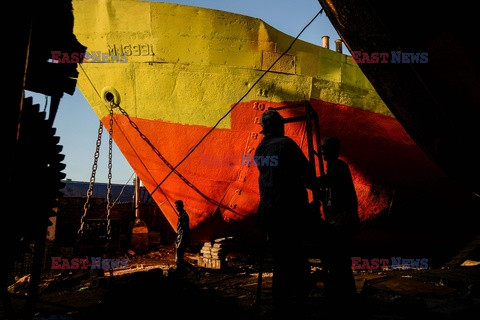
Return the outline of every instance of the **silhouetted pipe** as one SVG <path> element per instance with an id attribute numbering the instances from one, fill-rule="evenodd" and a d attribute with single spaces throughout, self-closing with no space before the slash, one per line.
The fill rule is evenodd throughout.
<path id="1" fill-rule="evenodd" d="M 322 46 L 325 48 L 329 49 L 329 36 L 323 36 L 322 39 Z"/>
<path id="2" fill-rule="evenodd" d="M 341 39 L 337 39 L 336 41 L 335 39 L 336 48 L 336 52 L 341 53 L 342 53 L 343 49 L 342 46 L 342 41 Z"/>

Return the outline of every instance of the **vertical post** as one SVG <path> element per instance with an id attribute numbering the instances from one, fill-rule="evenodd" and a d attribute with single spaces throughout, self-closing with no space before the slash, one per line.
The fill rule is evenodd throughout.
<path id="1" fill-rule="evenodd" d="M 137 175 L 135 181 L 135 191 L 134 195 L 135 211 L 135 223 L 132 230 L 131 246 L 133 250 L 140 253 L 144 253 L 148 251 L 149 247 L 148 232 L 148 227 L 146 223 L 140 219 L 140 181 Z"/>
<path id="2" fill-rule="evenodd" d="M 315 139 L 317 150 L 318 150 L 316 154 L 318 158 L 319 164 L 320 176 L 325 175 L 325 172 L 323 158 L 323 154 L 321 148 L 320 125 L 317 112 L 313 108 L 309 103 L 309 109 L 311 113 L 311 116 L 313 120 L 315 133 Z M 324 197 L 325 190 L 319 191 L 321 190 L 317 190 L 314 194 L 314 202 L 319 206 L 314 209 L 322 216 L 321 208 L 321 204 Z"/>
<path id="3" fill-rule="evenodd" d="M 139 210 L 140 201 L 140 181 L 138 177 L 138 175 L 136 175 L 135 180 L 135 215 L 136 219 L 140 219 L 140 213 L 139 215 L 140 209 Z"/>
<path id="4" fill-rule="evenodd" d="M 315 173 L 315 169 L 316 165 L 314 148 L 313 137 L 313 132 L 311 115 L 310 111 L 309 106 L 306 102 L 305 105 L 306 129 L 307 135 L 308 155 L 308 159 L 311 165 L 313 170 L 313 174 L 316 175 Z"/>
<path id="5" fill-rule="evenodd" d="M 308 149 L 308 157 L 311 164 L 313 177 L 317 176 L 316 167 L 315 155 L 320 153 L 315 152 L 314 145 L 314 131 L 313 125 L 315 125 L 315 130 L 318 130 L 316 119 L 316 114 L 314 110 L 308 101 L 305 104 L 306 126 L 307 137 Z M 315 187 L 312 191 L 314 210 L 315 214 L 316 212 L 320 213 L 320 202 L 321 198 L 319 190 Z M 321 159 L 319 159 L 320 174 L 323 174 L 322 170 L 322 166 Z M 317 139 L 317 149 L 319 148 Z M 316 133 L 316 139 L 318 136 Z"/>
<path id="6" fill-rule="evenodd" d="M 318 157 L 320 174 L 321 176 L 325 174 L 325 172 L 323 158 L 321 147 L 321 146 L 320 126 L 317 112 L 313 109 L 313 108 L 309 103 L 309 108 L 314 123 L 315 131 L 315 139 L 317 150 L 318 150 L 317 155 Z"/>
<path id="7" fill-rule="evenodd" d="M 30 280 L 28 288 L 28 295 L 25 308 L 26 308 L 26 319 L 33 319 L 38 299 L 38 288 L 40 283 L 41 275 L 43 268 L 44 259 L 45 255 L 45 246 L 47 231 L 47 223 L 42 224 L 38 230 L 38 233 L 34 243 L 33 261 L 31 267 Z"/>

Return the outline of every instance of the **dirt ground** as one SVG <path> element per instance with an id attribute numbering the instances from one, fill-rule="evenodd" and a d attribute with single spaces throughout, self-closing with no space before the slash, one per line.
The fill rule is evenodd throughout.
<path id="1" fill-rule="evenodd" d="M 107 317 L 111 319 L 161 319 L 166 317 L 220 319 L 272 319 L 272 295 L 271 286 L 272 274 L 268 258 L 265 262 L 260 297 L 258 302 L 258 257 L 252 250 L 244 249 L 229 252 L 221 269 L 211 269 L 195 266 L 196 272 L 191 271 L 181 275 L 174 271 L 174 246 L 162 246 L 146 254 L 138 255 L 131 252 L 123 257 L 128 258 L 128 269 L 114 270 L 113 277 L 106 273 L 102 276 L 92 274 L 90 270 L 74 270 L 62 273 L 49 271 L 43 274 L 35 319 L 98 319 Z M 480 266 L 473 261 L 467 262 L 466 266 L 448 268 L 444 267 L 424 269 L 369 271 L 355 272 L 358 296 L 356 305 L 349 313 L 357 319 L 418 319 L 422 318 L 449 319 L 467 319 L 480 312 Z M 320 260 L 311 259 L 312 286 L 306 312 L 306 319 L 320 319 L 339 318 L 336 311 L 329 310 L 322 282 L 316 275 L 321 273 Z M 20 279 L 9 288 L 16 315 L 20 318 L 26 299 L 26 279 Z M 194 267 L 200 255 L 197 248 L 188 250 L 186 258 Z M 6 318 L 2 307 L 0 317 Z"/>

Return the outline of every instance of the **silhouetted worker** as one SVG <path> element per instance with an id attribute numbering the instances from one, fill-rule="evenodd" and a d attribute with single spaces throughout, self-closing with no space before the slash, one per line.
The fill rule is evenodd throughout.
<path id="1" fill-rule="evenodd" d="M 183 201 L 179 200 L 174 202 L 176 209 L 178 213 L 177 230 L 177 236 L 175 242 L 176 254 L 175 259 L 177 270 L 185 271 L 186 264 L 184 258 L 184 254 L 190 240 L 190 236 L 189 217 L 184 207 Z"/>
<path id="2" fill-rule="evenodd" d="M 327 297 L 332 300 L 331 306 L 340 306 L 345 310 L 350 302 L 351 304 L 356 294 L 354 276 L 352 270 L 351 253 L 352 237 L 358 234 L 360 230 L 360 220 L 358 214 L 358 201 L 350 170 L 346 162 L 338 158 L 340 151 L 340 142 L 338 138 L 334 137 L 327 137 L 322 140 L 322 150 L 323 156 L 327 164 L 327 171 L 325 175 L 321 176 L 318 180 L 320 187 L 327 190 L 326 195 L 322 200 L 323 210 L 328 227 L 328 231 L 325 245 L 326 253 L 325 260 L 328 273 L 326 287 Z"/>
<path id="3" fill-rule="evenodd" d="M 284 135 L 284 122 L 282 117 L 276 110 L 267 110 L 262 114 L 261 121 L 263 138 L 256 150 L 254 158 L 259 170 L 259 180 L 260 200 L 257 213 L 259 227 L 266 233 L 273 260 L 273 273 L 272 286 L 274 305 L 274 317 L 287 317 L 300 318 L 307 296 L 307 282 L 310 271 L 304 245 L 305 233 L 305 223 L 308 213 L 308 195 L 306 186 L 313 182 L 313 176 L 314 172 L 300 147 L 290 138 Z"/>
<path id="4" fill-rule="evenodd" d="M 184 255 L 187 248 L 190 243 L 190 220 L 188 214 L 185 209 L 183 201 L 179 200 L 174 202 L 176 209 L 178 213 L 177 230 L 177 236 L 175 242 L 175 249 L 176 275 L 183 275 L 189 270 L 195 274 L 197 278 L 200 278 L 201 272 L 197 268 L 187 261 L 185 260 Z"/>

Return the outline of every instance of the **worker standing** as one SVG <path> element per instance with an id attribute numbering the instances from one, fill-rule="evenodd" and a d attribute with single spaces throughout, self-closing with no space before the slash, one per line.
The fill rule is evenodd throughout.
<path id="1" fill-rule="evenodd" d="M 356 287 L 351 262 L 353 240 L 360 232 L 360 221 L 358 213 L 358 201 L 350 169 L 347 163 L 339 158 L 340 150 L 340 140 L 335 137 L 325 137 L 322 142 L 322 152 L 324 159 L 327 163 L 327 173 L 319 178 L 317 184 L 322 188 L 328 191 L 328 196 L 323 199 L 323 209 L 327 225 L 325 237 L 327 241 L 323 251 L 326 268 L 328 272 L 326 287 L 330 307 L 344 312 L 351 310 L 356 296 Z"/>
<path id="2" fill-rule="evenodd" d="M 274 308 L 274 318 L 287 318 L 297 319 L 302 317 L 308 295 L 308 285 L 309 267 L 306 252 L 305 241 L 307 236 L 305 230 L 309 220 L 309 211 L 307 185 L 314 183 L 314 172 L 300 147 L 290 138 L 284 135 L 284 118 L 275 110 L 267 110 L 262 114 L 261 121 L 263 138 L 256 150 L 254 159 L 259 170 L 259 180 L 260 200 L 257 212 L 258 223 L 260 228 L 266 235 L 268 245 L 271 251 L 273 260 L 273 270 L 272 289 Z"/>
<path id="3" fill-rule="evenodd" d="M 178 213 L 177 230 L 177 234 L 175 242 L 175 260 L 176 266 L 178 271 L 184 271 L 185 267 L 184 253 L 190 241 L 190 229 L 189 224 L 190 222 L 188 214 L 184 207 L 183 201 L 177 200 L 175 202 L 175 206 Z"/>

